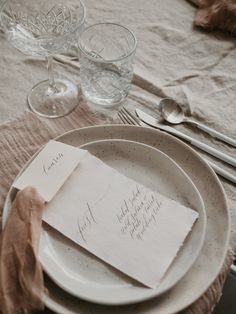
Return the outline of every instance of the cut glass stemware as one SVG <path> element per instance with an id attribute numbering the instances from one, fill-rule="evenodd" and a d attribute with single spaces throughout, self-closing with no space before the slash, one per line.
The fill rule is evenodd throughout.
<path id="1" fill-rule="evenodd" d="M 28 96 L 28 104 L 32 111 L 44 117 L 53 118 L 64 116 L 70 112 L 77 106 L 79 98 L 79 87 L 67 79 L 54 79 L 52 64 L 54 54 L 61 54 L 78 43 L 79 37 L 84 25 L 85 15 L 85 6 L 81 0 L 69 0 L 65 5 L 59 1 L 53 0 L 48 1 L 28 0 L 7 0 L 0 7 L 0 20 L 7 38 L 13 46 L 25 54 L 38 57 L 45 57 L 47 60 L 48 80 L 39 83 L 34 86 Z"/>

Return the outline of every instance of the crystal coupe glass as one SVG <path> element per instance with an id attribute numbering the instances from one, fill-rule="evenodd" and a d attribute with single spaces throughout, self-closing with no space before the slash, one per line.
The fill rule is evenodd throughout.
<path id="1" fill-rule="evenodd" d="M 78 87 L 73 83 L 66 79 L 54 79 L 53 71 L 52 67 L 53 55 L 57 54 L 61 54 L 77 43 L 84 24 L 85 16 L 85 6 L 81 0 L 67 0 L 65 5 L 63 0 L 10 0 L 6 1 L 2 1 L 0 7 L 0 21 L 7 38 L 11 44 L 23 53 L 30 56 L 43 57 L 47 58 L 48 80 L 39 83 L 34 86 L 28 96 L 28 104 L 32 111 L 44 117 L 53 118 L 64 116 L 73 110 L 78 103 Z"/>

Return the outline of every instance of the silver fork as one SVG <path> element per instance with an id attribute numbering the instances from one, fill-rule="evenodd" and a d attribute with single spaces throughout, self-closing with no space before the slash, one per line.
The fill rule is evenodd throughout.
<path id="1" fill-rule="evenodd" d="M 134 116 L 129 110 L 124 107 L 123 107 L 118 111 L 118 115 L 121 121 L 125 124 L 135 125 L 142 126 L 147 126 L 142 122 L 140 121 L 138 117 Z"/>
<path id="2" fill-rule="evenodd" d="M 137 117 L 124 107 L 123 107 L 118 111 L 118 115 L 120 119 L 124 124 L 135 125 L 143 127 L 143 126 L 148 127 L 150 127 L 144 123 Z M 236 177 L 227 171 L 207 159 L 202 157 L 211 167 L 217 174 L 234 183 L 235 185 L 236 183 Z"/>

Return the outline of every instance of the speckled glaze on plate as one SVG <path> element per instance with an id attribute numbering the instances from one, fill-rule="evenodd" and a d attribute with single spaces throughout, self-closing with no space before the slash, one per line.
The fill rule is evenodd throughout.
<path id="1" fill-rule="evenodd" d="M 44 269 L 52 280 L 70 294 L 86 300 L 102 304 L 111 305 L 129 304 L 146 300 L 159 295 L 163 293 L 172 287 L 180 280 L 193 264 L 199 254 L 202 247 L 205 235 L 206 225 L 206 215 L 203 201 L 199 192 L 191 180 L 176 163 L 165 154 L 157 149 L 141 143 L 124 140 L 103 140 L 85 144 L 81 148 L 85 149 L 121 173 L 133 179 L 147 187 L 196 210 L 199 212 L 199 217 L 183 246 L 158 287 L 154 289 L 150 289 L 129 278 L 123 274 L 86 251 L 61 235 L 53 229 L 44 224 L 41 240 L 40 252 L 39 256 Z M 177 215 L 175 219 L 179 219 Z"/>
<path id="2" fill-rule="evenodd" d="M 225 259 L 229 243 L 230 227 L 230 217 L 225 193 L 221 184 L 215 173 L 203 159 L 187 145 L 172 136 L 160 131 L 154 129 L 135 126 L 121 125 L 105 125 L 83 128 L 68 132 L 58 137 L 57 140 L 76 146 L 79 146 L 93 141 L 105 139 L 125 139 L 140 142 L 157 148 L 165 153 L 178 163 L 193 181 L 202 196 L 206 208 L 207 220 L 206 235 L 203 247 L 197 260 L 184 277 L 170 290 L 164 294 L 149 301 L 143 302 L 138 304 L 116 307 L 98 305 L 83 301 L 66 293 L 45 276 L 45 284 L 49 294 L 45 296 L 45 302 L 48 307 L 58 313 L 69 314 L 85 314 L 89 313 L 100 314 L 131 314 L 135 313 L 140 314 L 167 314 L 178 312 L 197 300 L 207 289 L 212 283 L 219 273 Z M 8 202 L 11 196 L 9 192 L 7 199 Z"/>

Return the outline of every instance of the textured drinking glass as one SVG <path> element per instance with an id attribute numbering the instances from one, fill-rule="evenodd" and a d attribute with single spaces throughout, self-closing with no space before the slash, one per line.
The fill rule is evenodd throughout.
<path id="1" fill-rule="evenodd" d="M 98 23 L 90 26 L 84 30 L 80 37 L 79 45 L 80 51 L 80 72 L 82 92 L 89 101 L 107 107 L 115 105 L 123 101 L 128 94 L 130 89 L 133 72 L 133 59 L 135 54 L 137 41 L 134 33 L 125 27 L 114 23 Z"/>
<path id="2" fill-rule="evenodd" d="M 15 47 L 24 54 L 39 57 L 45 57 L 47 60 L 47 66 L 49 79 L 39 83 L 33 87 L 28 97 L 28 102 L 31 109 L 36 113 L 42 116 L 52 118 L 64 116 L 73 110 L 78 103 L 78 87 L 67 79 L 54 79 L 52 65 L 53 55 L 63 53 L 69 48 L 78 44 L 79 36 L 83 28 L 85 16 L 85 7 L 81 0 L 68 0 L 65 5 L 63 0 L 10 0 L 6 1 L 2 1 L 0 5 L 0 21 L 7 38 L 11 43 Z"/>

